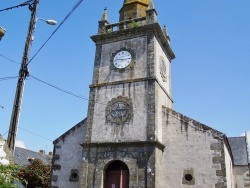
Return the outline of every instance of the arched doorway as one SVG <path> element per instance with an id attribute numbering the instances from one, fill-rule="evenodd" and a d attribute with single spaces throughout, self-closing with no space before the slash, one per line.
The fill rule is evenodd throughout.
<path id="1" fill-rule="evenodd" d="M 120 161 L 114 161 L 108 165 L 105 171 L 105 188 L 129 188 L 129 170 L 127 166 L 124 162 Z"/>

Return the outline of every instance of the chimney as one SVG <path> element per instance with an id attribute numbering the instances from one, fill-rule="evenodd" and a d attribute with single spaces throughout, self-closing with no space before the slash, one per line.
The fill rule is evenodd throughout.
<path id="1" fill-rule="evenodd" d="M 41 154 L 45 154 L 45 150 L 39 150 L 40 155 Z"/>

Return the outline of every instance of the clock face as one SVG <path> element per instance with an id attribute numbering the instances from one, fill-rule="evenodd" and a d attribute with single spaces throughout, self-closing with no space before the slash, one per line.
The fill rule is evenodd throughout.
<path id="1" fill-rule="evenodd" d="M 132 59 L 131 53 L 127 51 L 124 50 L 119 52 L 115 55 L 113 62 L 115 67 L 119 69 L 121 69 L 127 67 L 130 63 Z"/>

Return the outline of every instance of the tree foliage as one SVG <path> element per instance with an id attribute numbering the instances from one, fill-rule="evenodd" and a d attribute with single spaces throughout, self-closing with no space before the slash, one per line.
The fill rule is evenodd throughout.
<path id="1" fill-rule="evenodd" d="M 14 182 L 18 180 L 15 175 L 17 170 L 19 169 L 18 165 L 11 165 L 5 166 L 7 165 L 1 165 L 0 163 L 0 188 L 16 188 L 16 185 L 15 187 Z"/>
<path id="2" fill-rule="evenodd" d="M 28 188 L 49 188 L 49 182 L 51 170 L 51 166 L 49 165 L 44 165 L 41 160 L 35 158 L 31 164 L 20 169 L 20 170 L 17 174 L 17 176 L 22 183 L 22 184 Z"/>

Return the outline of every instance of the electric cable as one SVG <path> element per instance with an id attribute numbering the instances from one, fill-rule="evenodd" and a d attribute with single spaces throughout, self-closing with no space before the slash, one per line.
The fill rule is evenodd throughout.
<path id="1" fill-rule="evenodd" d="M 19 77 L 17 76 L 9 76 L 11 77 L 6 77 L 0 78 L 0 81 L 4 81 L 12 79 L 15 79 Z"/>
<path id="2" fill-rule="evenodd" d="M 0 56 L 9 61 L 16 64 L 21 64 L 17 62 L 1 54 L 0 55 Z"/>
<path id="3" fill-rule="evenodd" d="M 84 0 L 79 0 L 72 9 L 66 16 L 63 20 L 58 26 L 52 33 L 48 38 L 38 50 L 34 55 L 28 62 L 27 64 L 28 66 L 31 62 L 37 55 L 42 49 L 46 44 L 58 30 L 65 22 L 71 15 L 76 9 L 83 1 Z"/>
<path id="4" fill-rule="evenodd" d="M 87 99 L 87 98 L 77 94 L 73 93 L 73 92 L 62 89 L 56 86 L 46 82 L 38 78 L 31 75 L 29 75 L 30 77 L 38 81 L 51 87 L 65 93 L 70 95 L 84 100 L 89 101 L 89 99 Z M 99 101 L 94 102 L 102 105 L 105 105 L 106 107 L 106 104 L 98 102 Z"/>
<path id="5" fill-rule="evenodd" d="M 32 1 L 34 0 L 30 0 L 28 1 L 27 1 L 18 5 L 7 8 L 0 10 L 0 12 L 13 9 L 13 8 L 17 8 L 29 5 L 30 6 Z"/>
<path id="6" fill-rule="evenodd" d="M 29 133 L 44 139 L 49 141 L 52 142 L 54 142 L 52 140 L 45 137 L 39 134 L 35 133 L 23 128 L 20 126 L 19 127 L 19 128 Z"/>
<path id="7" fill-rule="evenodd" d="M 46 82 L 38 78 L 31 75 L 29 75 L 30 77 L 36 80 L 49 86 L 60 91 L 64 92 L 65 93 L 81 99 L 89 101 L 88 100 L 88 99 L 82 96 L 75 94 L 72 92 L 65 90 L 53 85 Z"/>
<path id="8" fill-rule="evenodd" d="M 28 62 L 27 65 L 31 63 L 31 62 L 37 55 L 45 45 L 52 37 L 59 29 L 66 21 L 71 15 L 78 7 L 83 1 L 84 0 L 79 0 L 74 6 L 71 10 L 66 16 L 63 20 L 59 25 L 52 33 L 44 43 L 38 50 L 34 55 Z M 25 2 L 19 5 L 12 7 L 6 9 L 0 10 L 1 11 L 9 9 L 16 8 L 17 6 L 21 6 L 30 5 L 29 2 L 33 1 L 31 0 L 26 2 Z M 0 56 L 14 63 L 21 64 L 19 63 L 18 63 L 0 54 Z"/>
<path id="9" fill-rule="evenodd" d="M 7 131 L 2 135 L 0 136 L 3 136 L 7 133 L 9 132 L 9 130 Z"/>
<path id="10" fill-rule="evenodd" d="M 25 129 L 20 126 L 19 125 L 20 130 L 21 128 L 22 130 L 34 135 L 49 141 L 54 142 L 52 140 L 45 137 L 37 133 L 35 133 L 29 130 Z M 9 130 L 7 131 L 3 134 L 2 135 L 0 134 L 2 136 L 3 136 L 9 132 Z"/>

